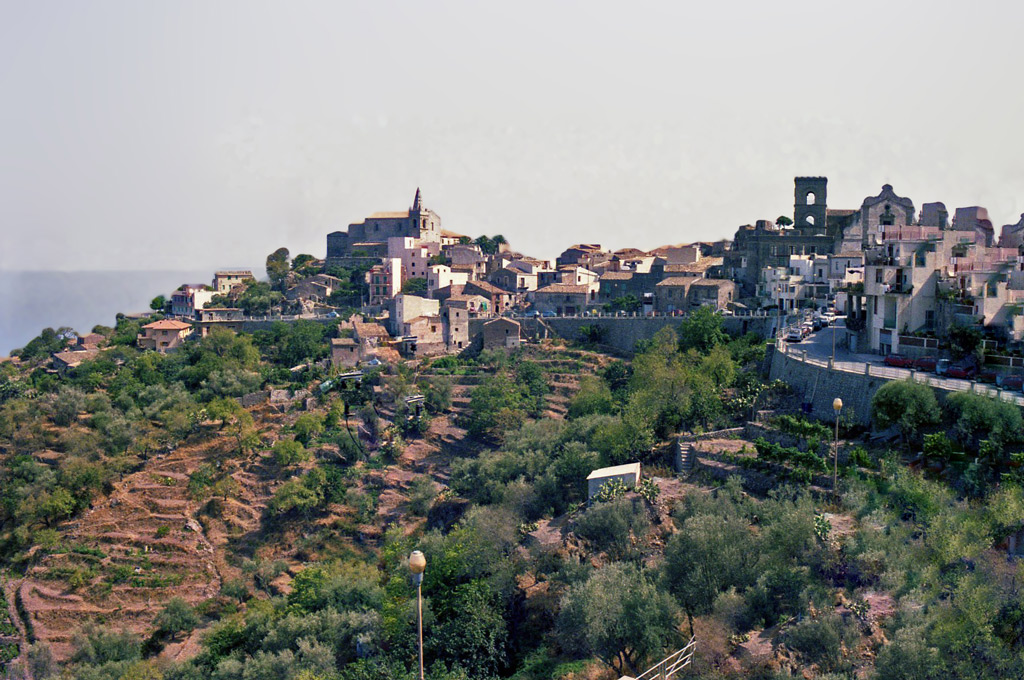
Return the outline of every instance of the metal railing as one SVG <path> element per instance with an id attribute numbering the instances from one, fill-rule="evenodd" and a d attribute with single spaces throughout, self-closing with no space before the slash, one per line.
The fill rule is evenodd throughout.
<path id="1" fill-rule="evenodd" d="M 938 376 L 920 371 L 853 361 L 834 361 L 807 356 L 807 350 L 796 350 L 783 340 L 777 340 L 777 347 L 784 355 L 806 364 L 842 372 L 853 373 L 890 380 L 903 380 L 908 379 L 937 388 L 949 391 L 968 391 L 1024 406 L 1024 395 L 984 384 L 976 381 Z"/>
<path id="2" fill-rule="evenodd" d="M 696 647 L 696 638 L 692 637 L 686 646 L 670 655 L 654 666 L 635 678 L 635 680 L 667 680 L 678 671 L 690 664 Z"/>

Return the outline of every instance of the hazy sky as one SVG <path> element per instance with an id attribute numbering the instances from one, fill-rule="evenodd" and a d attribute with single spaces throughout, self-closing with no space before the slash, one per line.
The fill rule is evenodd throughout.
<path id="1" fill-rule="evenodd" d="M 381 2 L 60 2 L 0 0 L 0 269 L 175 269 L 260 264 L 276 246 L 323 256 L 326 234 L 379 210 L 406 209 L 418 185 L 447 228 L 473 235 L 503 233 L 519 250 L 549 257 L 575 241 L 599 242 L 614 248 L 731 237 L 738 225 L 793 212 L 792 177 L 828 175 L 830 207 L 855 207 L 886 183 L 915 201 L 987 206 L 997 228 L 1024 213 L 1024 62 L 1019 39 L 1024 3 L 880 2 Z"/>

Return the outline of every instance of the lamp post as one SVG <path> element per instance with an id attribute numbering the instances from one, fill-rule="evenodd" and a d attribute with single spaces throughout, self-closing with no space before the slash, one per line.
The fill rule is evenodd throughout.
<path id="1" fill-rule="evenodd" d="M 421 551 L 417 550 L 411 553 L 409 559 L 409 568 L 412 574 L 414 582 L 417 588 L 418 628 L 419 652 L 419 674 L 420 680 L 424 679 L 423 631 L 422 624 L 422 582 L 426 564 L 425 556 Z"/>
<path id="2" fill-rule="evenodd" d="M 843 407 L 843 401 L 838 397 L 833 400 L 833 408 L 836 417 L 835 424 L 834 455 L 834 468 L 833 491 L 834 499 L 838 502 L 837 482 L 838 472 L 838 437 L 839 419 L 840 413 Z"/>

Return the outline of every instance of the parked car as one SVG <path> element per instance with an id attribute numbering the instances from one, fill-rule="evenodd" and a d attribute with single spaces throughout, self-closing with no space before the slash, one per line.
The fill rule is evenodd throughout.
<path id="1" fill-rule="evenodd" d="M 789 329 L 786 336 L 786 340 L 789 342 L 800 342 L 804 339 L 804 335 L 802 331 L 799 327 L 794 326 Z"/>
<path id="2" fill-rule="evenodd" d="M 545 318 L 550 318 L 555 317 L 558 315 L 553 311 L 548 310 L 550 311 L 545 311 L 541 313 L 541 316 Z"/>
<path id="3" fill-rule="evenodd" d="M 901 368 L 910 368 L 914 366 L 914 359 L 897 354 L 889 354 L 884 358 L 883 363 L 889 366 Z"/>
<path id="4" fill-rule="evenodd" d="M 1010 390 L 1021 390 L 1024 386 L 1024 376 L 1016 375 L 1001 375 L 996 378 L 996 383 L 1000 388 Z"/>
<path id="5" fill-rule="evenodd" d="M 938 375 L 943 376 L 947 375 L 948 371 L 951 366 L 951 361 L 947 359 L 939 359 L 936 365 L 935 372 Z"/>
<path id="6" fill-rule="evenodd" d="M 917 359 L 913 363 L 913 367 L 915 370 L 930 371 L 935 371 L 938 360 L 934 357 L 922 357 Z"/>
<path id="7" fill-rule="evenodd" d="M 994 370 L 989 369 L 985 370 L 981 370 L 978 372 L 977 379 L 980 382 L 988 383 L 993 384 L 997 382 L 999 376 Z"/>
<path id="8" fill-rule="evenodd" d="M 949 368 L 946 373 L 946 377 L 960 379 L 973 380 L 978 371 L 975 367 L 968 365 L 956 365 Z"/>

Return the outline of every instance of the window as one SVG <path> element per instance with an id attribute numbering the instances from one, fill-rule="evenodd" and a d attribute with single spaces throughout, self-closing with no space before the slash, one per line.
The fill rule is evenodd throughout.
<path id="1" fill-rule="evenodd" d="M 881 269 L 876 269 L 875 283 L 882 283 L 883 277 L 883 273 Z"/>
<path id="2" fill-rule="evenodd" d="M 806 196 L 806 205 L 814 205 L 816 202 L 816 196 L 813 192 L 809 192 Z"/>
<path id="3" fill-rule="evenodd" d="M 805 223 L 812 226 L 815 224 L 815 220 L 813 216 L 811 215 L 807 215 L 805 219 Z"/>

